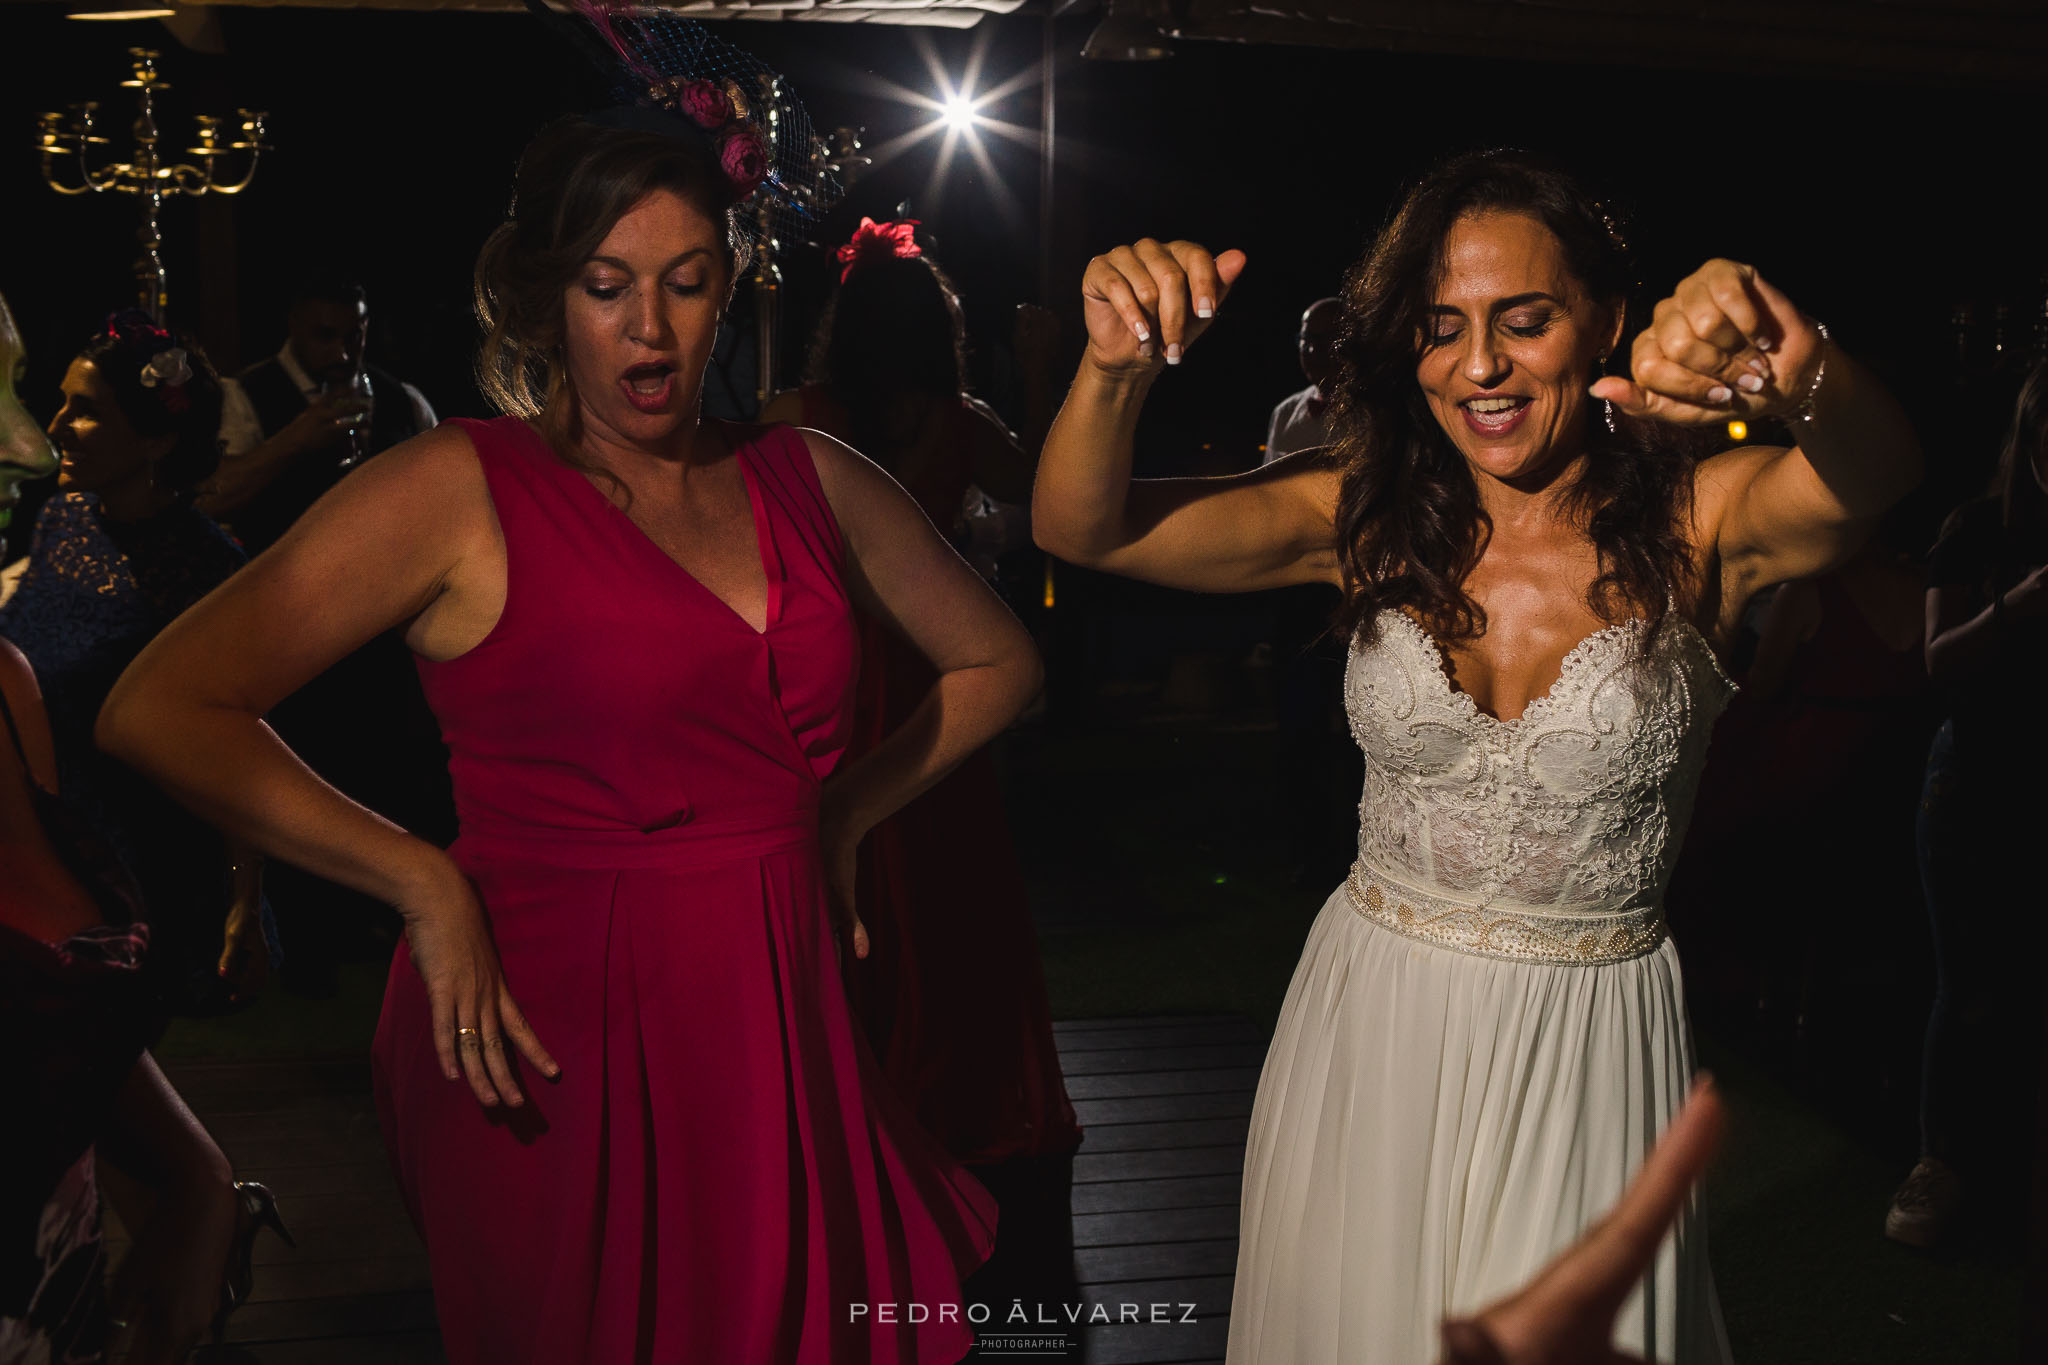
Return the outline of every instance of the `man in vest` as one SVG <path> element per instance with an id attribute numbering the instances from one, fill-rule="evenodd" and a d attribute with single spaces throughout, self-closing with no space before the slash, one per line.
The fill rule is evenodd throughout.
<path id="1" fill-rule="evenodd" d="M 305 283 L 291 298 L 287 340 L 278 353 L 223 382 L 222 459 L 218 472 L 197 506 L 230 526 L 251 556 L 271 545 L 361 457 L 373 455 L 436 424 L 436 417 L 421 393 L 378 367 L 364 363 L 368 310 L 362 285 L 345 278 L 321 275 Z"/>

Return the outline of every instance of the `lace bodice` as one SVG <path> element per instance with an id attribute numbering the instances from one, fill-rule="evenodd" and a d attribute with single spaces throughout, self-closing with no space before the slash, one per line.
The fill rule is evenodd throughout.
<path id="1" fill-rule="evenodd" d="M 1360 836 L 1361 905 L 1398 896 L 1403 919 L 1459 924 L 1473 951 L 1494 951 L 1502 934 L 1550 940 L 1558 923 L 1619 924 L 1632 913 L 1630 950 L 1651 930 L 1662 939 L 1661 898 L 1682 841 L 1714 722 L 1735 690 L 1697 629 L 1673 616 L 1637 656 L 1647 627 L 1640 618 L 1596 632 L 1572 649 L 1553 688 L 1513 721 L 1496 720 L 1450 684 L 1440 649 L 1424 628 L 1399 611 L 1382 611 L 1378 639 L 1351 650 L 1345 691 L 1351 728 L 1366 757 Z M 1510 956 L 1587 957 L 1561 950 L 1509 952 Z"/>

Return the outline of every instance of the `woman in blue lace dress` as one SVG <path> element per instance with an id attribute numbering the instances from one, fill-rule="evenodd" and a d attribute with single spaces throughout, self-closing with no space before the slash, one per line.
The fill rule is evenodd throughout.
<path id="1" fill-rule="evenodd" d="M 259 862 L 234 856 L 217 833 L 124 765 L 99 753 L 92 739 L 93 722 L 116 677 L 165 625 L 234 572 L 246 557 L 220 527 L 191 506 L 194 491 L 218 464 L 219 379 L 205 358 L 135 311 L 119 315 L 71 361 L 63 382 L 64 405 L 48 428 L 60 455 L 59 490 L 40 510 L 26 563 L 0 610 L 0 633 L 27 656 L 47 701 L 62 788 L 106 836 L 139 882 L 152 924 L 152 974 L 173 1007 L 196 1012 L 217 1008 L 254 989 L 270 964 L 263 927 Z"/>

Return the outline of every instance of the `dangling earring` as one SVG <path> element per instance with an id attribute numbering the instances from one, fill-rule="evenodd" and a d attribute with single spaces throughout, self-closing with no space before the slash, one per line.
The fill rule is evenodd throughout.
<path id="1" fill-rule="evenodd" d="M 1613 405 L 1610 401 L 1603 398 L 1601 400 L 1605 426 L 1611 435 L 1618 434 Z M 1594 381 L 1604 377 L 1604 368 L 1608 357 L 1604 354 L 1596 356 Z"/>

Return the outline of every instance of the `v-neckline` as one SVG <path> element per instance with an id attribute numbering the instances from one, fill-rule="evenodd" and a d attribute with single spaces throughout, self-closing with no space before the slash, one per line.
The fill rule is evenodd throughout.
<path id="1" fill-rule="evenodd" d="M 1481 723 L 1509 731 L 1519 728 L 1536 713 L 1548 708 L 1582 659 L 1606 638 L 1647 624 L 1646 619 L 1638 615 L 1597 629 L 1577 642 L 1562 659 L 1557 677 L 1541 694 L 1530 699 L 1515 717 L 1504 718 L 1480 706 L 1476 697 L 1457 684 L 1451 672 L 1448 654 L 1428 629 L 1398 608 L 1388 608 L 1390 614 L 1405 624 L 1433 661 L 1435 676 L 1455 703 Z"/>
<path id="2" fill-rule="evenodd" d="M 654 557 L 662 561 L 756 639 L 765 641 L 778 624 L 783 598 L 770 525 L 758 483 L 745 452 L 745 442 L 731 442 L 730 432 L 721 432 L 721 439 L 727 440 L 747 494 L 753 526 L 756 552 L 764 577 L 764 621 L 759 628 L 664 549 L 644 528 L 598 487 L 584 470 L 564 464 L 569 474 L 610 510 Z"/>

